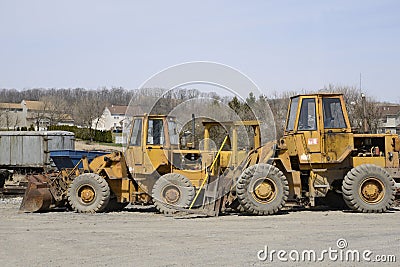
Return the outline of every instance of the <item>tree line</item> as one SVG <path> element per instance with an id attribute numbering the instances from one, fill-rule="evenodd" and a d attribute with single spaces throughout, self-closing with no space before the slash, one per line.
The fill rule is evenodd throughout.
<path id="1" fill-rule="evenodd" d="M 135 104 L 133 113 L 145 110 L 152 104 L 156 103 L 152 110 L 158 114 L 168 114 L 179 105 L 191 99 L 211 99 L 215 101 L 197 102 L 197 107 L 190 107 L 194 110 L 203 111 L 207 104 L 209 112 L 221 113 L 222 109 L 218 105 L 228 106 L 243 120 L 255 119 L 253 111 L 258 110 L 261 114 L 267 112 L 265 108 L 268 103 L 270 110 L 270 114 L 263 114 L 269 118 L 273 115 L 278 138 L 282 135 L 285 124 L 287 109 L 290 97 L 299 93 L 313 93 L 317 91 L 286 91 L 280 92 L 276 91 L 268 95 L 255 96 L 251 91 L 245 100 L 229 96 L 221 96 L 214 92 L 205 93 L 195 89 L 180 88 L 166 92 L 161 88 L 150 88 L 138 90 L 128 90 L 121 87 L 114 88 L 100 88 L 96 90 L 91 90 L 83 88 L 68 89 L 60 88 L 53 88 L 49 89 L 39 88 L 23 90 L 9 89 L 0 89 L 0 102 L 19 103 L 23 100 L 34 100 L 43 102 L 42 109 L 36 111 L 38 119 L 45 116 L 50 121 L 50 125 L 55 125 L 67 116 L 72 117 L 76 125 L 91 129 L 93 122 L 101 116 L 106 106 L 115 105 L 128 105 L 132 99 Z M 363 122 L 367 122 L 367 128 L 372 132 L 376 132 L 381 116 L 378 103 L 369 96 L 365 98 L 366 112 L 364 117 L 363 102 L 361 91 L 355 87 L 330 85 L 317 92 L 328 92 L 343 93 L 352 127 L 360 129 L 364 126 Z M 5 118 L 4 114 L 0 114 L 0 119 Z"/>

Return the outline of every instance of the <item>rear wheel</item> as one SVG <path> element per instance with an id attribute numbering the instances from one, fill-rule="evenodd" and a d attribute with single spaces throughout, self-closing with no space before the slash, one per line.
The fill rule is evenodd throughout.
<path id="1" fill-rule="evenodd" d="M 237 193 L 240 204 L 246 212 L 259 215 L 276 214 L 284 205 L 288 197 L 289 191 L 288 181 L 281 171 L 273 165 L 261 163 L 263 164 L 256 164 L 247 168 L 240 177 L 236 186 Z"/>
<path id="2" fill-rule="evenodd" d="M 153 201 L 158 211 L 165 214 L 174 214 L 177 210 L 173 207 L 183 208 L 187 208 L 191 203 L 193 199 L 195 194 L 195 190 L 190 180 L 183 175 L 174 173 L 170 173 L 162 176 L 157 180 L 153 187 L 152 194 Z"/>
<path id="3" fill-rule="evenodd" d="M 348 172 L 343 181 L 342 188 L 343 198 L 348 207 L 359 212 L 373 212 L 378 213 L 387 211 L 392 205 L 395 198 L 395 185 L 394 181 L 384 169 L 375 165 L 369 164 L 364 164 L 354 168 Z"/>
<path id="4" fill-rule="evenodd" d="M 92 173 L 88 173 L 77 176 L 70 185 L 68 192 L 68 201 L 74 211 L 81 213 L 94 213 L 104 211 L 106 207 L 109 202 L 110 196 L 110 189 L 106 180 L 102 177 L 96 174 Z"/>

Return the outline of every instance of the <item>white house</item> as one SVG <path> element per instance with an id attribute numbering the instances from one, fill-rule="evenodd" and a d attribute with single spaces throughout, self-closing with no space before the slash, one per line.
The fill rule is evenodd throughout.
<path id="1" fill-rule="evenodd" d="M 105 108 L 101 117 L 92 121 L 92 127 L 99 130 L 107 130 L 118 131 L 122 130 L 122 125 L 125 118 L 125 114 L 128 107 L 129 106 L 120 106 L 112 105 L 110 106 Z"/>

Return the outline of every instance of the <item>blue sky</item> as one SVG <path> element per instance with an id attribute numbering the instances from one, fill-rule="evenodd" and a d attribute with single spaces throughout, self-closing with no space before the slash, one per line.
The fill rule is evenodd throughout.
<path id="1" fill-rule="evenodd" d="M 0 0 L 0 88 L 65 87 L 77 87 L 96 88 L 104 86 L 121 86 L 131 89 L 136 88 L 151 75 L 169 66 L 185 62 L 198 60 L 213 61 L 229 65 L 240 70 L 254 80 L 265 94 L 282 90 L 318 89 L 330 84 L 358 86 L 361 72 L 363 89 L 370 95 L 380 100 L 400 102 L 400 86 L 398 80 L 400 73 L 400 1 L 213 1 L 72 1 L 10 1 Z"/>

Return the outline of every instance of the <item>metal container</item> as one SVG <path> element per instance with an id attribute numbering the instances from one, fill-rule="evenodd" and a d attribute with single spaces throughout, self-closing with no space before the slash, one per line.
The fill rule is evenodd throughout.
<path id="1" fill-rule="evenodd" d="M 44 168 L 50 165 L 50 151 L 66 149 L 70 150 L 75 148 L 74 142 L 75 138 L 74 133 L 65 131 L 4 131 L 0 133 L 0 168 L 12 169 L 13 168 Z"/>
<path id="2" fill-rule="evenodd" d="M 89 163 L 95 158 L 99 156 L 105 155 L 110 153 L 111 152 L 100 151 L 96 151 L 74 150 L 55 150 L 50 152 L 50 156 L 58 170 L 75 167 L 83 157 L 87 158 Z M 82 161 L 78 166 L 78 168 L 83 168 L 83 166 Z"/>

